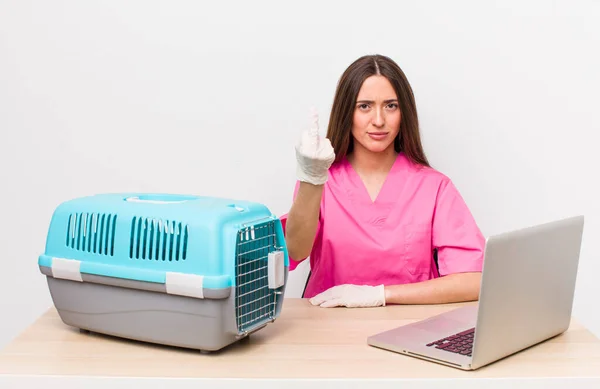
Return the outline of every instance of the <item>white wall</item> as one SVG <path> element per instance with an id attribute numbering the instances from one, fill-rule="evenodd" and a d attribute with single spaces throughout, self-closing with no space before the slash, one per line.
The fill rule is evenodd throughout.
<path id="1" fill-rule="evenodd" d="M 426 151 L 434 166 L 453 178 L 486 235 L 580 213 L 587 216 L 574 314 L 600 336 L 600 317 L 596 306 L 600 291 L 596 278 L 599 272 L 600 202 L 598 195 L 598 108 L 600 84 L 600 5 L 591 1 L 492 1 L 294 2 L 208 2 L 202 5 L 194 1 L 12 1 L 0 1 L 0 270 L 0 348 L 52 304 L 44 280 L 37 267 L 37 257 L 43 251 L 50 214 L 60 202 L 82 195 L 119 191 L 152 191 L 223 196 L 263 202 L 279 215 L 289 210 L 295 176 L 294 141 L 308 123 L 309 106 L 318 106 L 325 127 L 336 83 L 344 68 L 362 54 L 381 53 L 394 58 L 405 71 L 416 93 Z M 294 273 L 289 296 L 299 296 L 304 278 Z"/>

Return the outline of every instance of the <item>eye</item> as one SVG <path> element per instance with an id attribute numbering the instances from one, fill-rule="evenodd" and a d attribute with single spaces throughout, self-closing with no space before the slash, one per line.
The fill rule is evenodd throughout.
<path id="1" fill-rule="evenodd" d="M 390 109 L 396 109 L 398 108 L 398 104 L 396 103 L 391 103 L 386 106 Z"/>
<path id="2" fill-rule="evenodd" d="M 358 104 L 357 107 L 358 109 L 365 110 L 369 108 L 369 105 L 366 103 L 360 103 L 362 104 Z"/>

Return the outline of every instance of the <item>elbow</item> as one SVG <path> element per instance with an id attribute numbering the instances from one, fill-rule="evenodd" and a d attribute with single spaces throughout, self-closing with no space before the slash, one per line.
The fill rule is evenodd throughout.
<path id="1" fill-rule="evenodd" d="M 286 238 L 286 242 L 289 259 L 295 262 L 300 262 L 310 255 L 310 248 L 307 252 L 307 250 L 297 246 L 294 242 L 287 239 Z"/>
<path id="2" fill-rule="evenodd" d="M 456 273 L 446 276 L 453 285 L 453 291 L 451 299 L 454 302 L 460 302 L 477 301 L 479 300 L 481 281 L 481 272 L 466 272 L 464 273 Z"/>
<path id="3" fill-rule="evenodd" d="M 469 300 L 472 301 L 478 301 L 480 296 L 481 283 L 481 279 L 482 273 L 480 272 L 476 272 L 471 275 L 472 276 L 470 292 Z"/>
<path id="4" fill-rule="evenodd" d="M 304 252 L 297 249 L 293 246 L 288 246 L 288 253 L 289 259 L 295 262 L 300 262 L 310 255 L 310 253 L 304 253 Z"/>

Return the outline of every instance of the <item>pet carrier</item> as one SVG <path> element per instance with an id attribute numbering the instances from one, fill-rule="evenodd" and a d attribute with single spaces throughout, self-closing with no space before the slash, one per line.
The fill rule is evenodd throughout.
<path id="1" fill-rule="evenodd" d="M 289 260 L 280 220 L 261 204 L 210 197 L 163 194 L 102 194 L 70 200 L 59 205 L 52 215 L 44 254 L 39 257 L 39 269 L 46 277 L 53 302 L 63 322 L 68 325 L 84 330 L 142 341 L 209 351 L 218 350 L 262 328 L 276 319 L 281 310 L 288 273 Z"/>

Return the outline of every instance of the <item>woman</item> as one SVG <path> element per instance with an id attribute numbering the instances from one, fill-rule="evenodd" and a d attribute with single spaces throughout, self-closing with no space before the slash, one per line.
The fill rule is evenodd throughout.
<path id="1" fill-rule="evenodd" d="M 298 181 L 295 188 L 293 206 L 284 218 L 287 246 L 293 269 L 298 262 L 310 256 L 312 271 L 304 292 L 311 302 L 322 307 L 369 307 L 390 304 L 433 304 L 474 300 L 478 298 L 485 240 L 464 201 L 449 178 L 430 167 L 422 148 L 415 102 L 412 90 L 403 72 L 395 62 L 384 55 L 363 56 L 349 66 L 340 79 L 333 103 L 326 139 L 319 139 L 315 129 L 305 132 L 296 148 Z"/>

